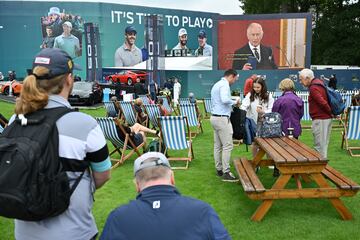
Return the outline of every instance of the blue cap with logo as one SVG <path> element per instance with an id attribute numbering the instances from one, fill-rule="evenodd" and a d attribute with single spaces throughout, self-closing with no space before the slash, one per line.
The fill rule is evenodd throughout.
<path id="1" fill-rule="evenodd" d="M 42 66 L 48 69 L 49 69 L 49 73 L 43 76 L 36 76 L 38 80 L 49 79 L 67 73 L 72 73 L 73 70 L 81 70 L 81 69 L 78 65 L 74 64 L 71 57 L 64 51 L 60 49 L 56 48 L 46 48 L 42 50 L 35 56 L 35 58 L 33 62 L 33 69 L 37 66 Z"/>
<path id="2" fill-rule="evenodd" d="M 125 33 L 128 34 L 132 33 L 137 34 L 137 33 L 136 29 L 132 26 L 129 26 L 125 28 Z"/>
<path id="3" fill-rule="evenodd" d="M 198 37 L 201 38 L 206 38 L 206 33 L 204 29 L 201 29 L 198 34 Z"/>

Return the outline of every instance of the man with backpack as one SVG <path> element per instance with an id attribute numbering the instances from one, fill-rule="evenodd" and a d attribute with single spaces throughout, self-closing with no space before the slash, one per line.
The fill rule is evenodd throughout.
<path id="1" fill-rule="evenodd" d="M 22 190 L 34 198 L 45 199 L 44 203 L 40 206 L 36 205 L 31 198 L 25 200 L 32 203 L 34 207 L 28 207 L 26 203 L 18 202 L 18 209 L 8 209 L 5 215 L 4 208 L 14 205 L 13 200 L 9 199 L 8 204 L 1 204 L 0 214 L 15 218 L 15 240 L 30 240 L 49 239 L 53 240 L 72 239 L 95 239 L 98 232 L 94 218 L 91 212 L 94 199 L 95 188 L 100 188 L 110 177 L 110 169 L 111 165 L 104 135 L 94 118 L 81 112 L 72 111 L 67 99 L 72 90 L 74 64 L 70 56 L 62 50 L 54 48 L 45 48 L 34 58 L 32 74 L 25 78 L 21 94 L 16 104 L 14 116 L 10 119 L 10 123 L 0 138 L 0 141 L 4 140 L 22 142 L 25 137 L 30 141 L 38 141 L 38 143 L 30 143 L 30 148 L 23 144 L 17 147 L 23 151 L 31 152 L 31 148 L 37 149 L 32 153 L 39 158 L 31 162 L 31 167 L 22 168 L 23 180 L 31 173 L 33 184 Z M 19 179 L 12 179 L 3 172 L 0 172 L 0 196 L 7 196 L 4 182 L 8 178 L 8 183 L 15 191 L 21 183 Z M 25 162 L 33 159 L 30 153 L 20 160 Z M 47 185 L 52 184 L 57 184 L 62 177 L 63 181 L 53 187 Z M 57 175 L 53 176 L 54 172 L 53 168 L 58 168 Z M 42 212 L 41 209 L 48 209 L 52 212 Z M 49 201 L 55 203 L 51 206 L 47 206 Z M 0 164 L 3 159 L 5 155 L 0 156 Z M 4 162 L 12 162 L 11 157 Z M 23 204 L 27 211 L 22 211 Z M 62 188 L 68 189 L 59 193 Z M 17 158 L 12 167 L 16 166 Z M 33 189 L 39 188 L 38 193 Z M 44 168 L 45 164 L 49 165 Z"/>
<path id="2" fill-rule="evenodd" d="M 327 151 L 330 138 L 331 129 L 333 116 L 331 107 L 328 100 L 327 91 L 322 80 L 315 78 L 312 70 L 308 69 L 304 69 L 299 72 L 299 78 L 301 84 L 309 89 L 309 95 L 308 99 L 309 103 L 309 112 L 312 119 L 312 129 L 314 140 L 314 148 L 325 158 L 327 158 Z"/>

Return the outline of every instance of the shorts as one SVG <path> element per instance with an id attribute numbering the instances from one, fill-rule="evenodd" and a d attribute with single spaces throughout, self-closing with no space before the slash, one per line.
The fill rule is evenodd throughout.
<path id="1" fill-rule="evenodd" d="M 138 146 L 143 143 L 143 137 L 141 133 L 138 133 L 133 135 L 133 139 L 132 139 L 136 147 L 137 146 Z"/>

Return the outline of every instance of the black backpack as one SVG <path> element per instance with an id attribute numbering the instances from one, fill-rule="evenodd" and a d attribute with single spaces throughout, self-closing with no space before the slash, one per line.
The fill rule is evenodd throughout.
<path id="1" fill-rule="evenodd" d="M 258 121 L 257 136 L 258 137 L 268 138 L 275 137 L 281 137 L 282 135 L 282 119 L 280 114 L 276 112 L 272 112 L 270 113 L 265 113 L 261 121 Z"/>
<path id="2" fill-rule="evenodd" d="M 70 188 L 67 175 L 59 158 L 59 136 L 56 124 L 57 119 L 69 112 L 74 110 L 60 106 L 59 108 L 43 109 L 30 114 L 26 115 L 26 119 L 17 118 L 14 122 L 5 128 L 0 138 L 0 216 L 30 221 L 37 221 L 56 216 L 62 213 L 68 208 L 70 201 L 70 196 L 75 189 L 84 173 L 76 180 L 74 185 Z"/>
<path id="3" fill-rule="evenodd" d="M 245 125 L 246 115 L 246 111 L 241 109 L 237 107 L 234 107 L 230 117 L 230 119 L 233 129 L 233 139 L 238 139 L 236 140 L 244 139 L 245 135 Z"/>

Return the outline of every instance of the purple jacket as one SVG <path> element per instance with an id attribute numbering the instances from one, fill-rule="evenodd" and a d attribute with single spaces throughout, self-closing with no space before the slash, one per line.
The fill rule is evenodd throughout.
<path id="1" fill-rule="evenodd" d="M 272 109 L 272 112 L 278 112 L 282 117 L 283 122 L 282 125 L 282 131 L 288 136 L 288 132 L 287 128 L 291 127 L 294 128 L 293 136 L 296 138 L 301 134 L 301 126 L 300 121 L 304 113 L 304 108 L 302 99 L 295 94 L 295 93 L 291 91 L 287 91 L 275 101 L 275 102 Z"/>

